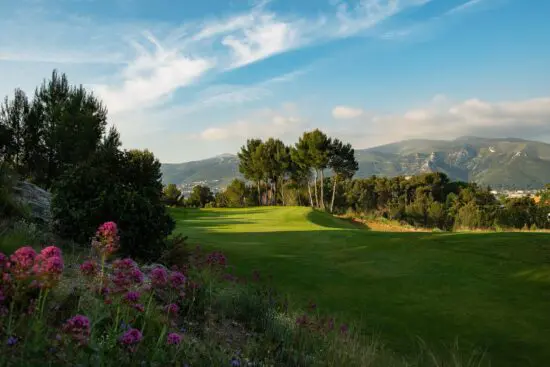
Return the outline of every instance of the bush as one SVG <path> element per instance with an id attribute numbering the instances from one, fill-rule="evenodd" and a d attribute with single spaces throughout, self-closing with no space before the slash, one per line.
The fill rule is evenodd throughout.
<path id="1" fill-rule="evenodd" d="M 82 243 L 88 242 L 98 225 L 107 221 L 116 221 L 120 229 L 121 252 L 134 257 L 151 260 L 160 257 L 166 244 L 165 239 L 174 228 L 174 222 L 167 213 L 162 201 L 162 190 L 160 164 L 149 151 L 132 151 L 120 152 L 117 147 L 109 146 L 101 150 L 85 163 L 77 166 L 65 173 L 56 184 L 52 204 L 55 231 L 61 236 Z"/>

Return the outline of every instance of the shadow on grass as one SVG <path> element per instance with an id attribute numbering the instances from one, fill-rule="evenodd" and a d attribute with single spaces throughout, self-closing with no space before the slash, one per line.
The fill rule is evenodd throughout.
<path id="1" fill-rule="evenodd" d="M 312 210 L 307 216 L 307 220 L 314 224 L 327 228 L 344 229 L 362 229 L 366 230 L 370 228 L 369 227 L 361 223 L 336 217 L 328 213 L 323 212 L 318 210 Z"/>

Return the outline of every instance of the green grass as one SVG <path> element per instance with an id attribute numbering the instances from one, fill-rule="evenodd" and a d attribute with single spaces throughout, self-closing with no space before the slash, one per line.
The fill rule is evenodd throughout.
<path id="1" fill-rule="evenodd" d="M 250 274 L 254 269 L 273 276 L 273 281 L 279 289 L 291 295 L 296 302 L 304 304 L 310 300 L 316 301 L 322 311 L 336 315 L 355 324 L 367 333 L 375 333 L 395 351 L 413 355 L 417 349 L 419 337 L 435 350 L 447 348 L 457 339 L 462 348 L 483 348 L 495 366 L 541 366 L 550 364 L 550 235 L 537 233 L 403 233 L 372 232 L 353 224 L 307 208 L 252 208 L 248 209 L 218 209 L 202 210 L 172 209 L 171 213 L 177 221 L 176 232 L 188 235 L 190 243 L 223 250 L 240 273 Z"/>

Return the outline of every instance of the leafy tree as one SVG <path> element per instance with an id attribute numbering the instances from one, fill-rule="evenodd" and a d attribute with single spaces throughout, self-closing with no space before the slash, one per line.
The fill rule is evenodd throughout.
<path id="1" fill-rule="evenodd" d="M 112 129 L 92 156 L 84 162 L 75 165 L 66 170 L 55 183 L 52 205 L 55 231 L 64 238 L 69 238 L 82 243 L 88 242 L 98 225 L 106 221 L 115 221 L 121 230 L 121 249 L 123 253 L 142 259 L 151 260 L 160 256 L 165 246 L 165 239 L 174 228 L 174 222 L 167 213 L 162 202 L 162 189 L 160 164 L 151 152 L 134 150 L 122 152 L 118 149 L 120 144 L 118 133 Z"/>
<path id="2" fill-rule="evenodd" d="M 314 170 L 315 176 L 315 184 L 314 188 L 315 194 L 315 201 L 317 207 L 325 208 L 324 199 L 324 189 L 322 184 L 321 186 L 319 196 L 317 186 L 319 175 L 322 183 L 324 180 L 324 171 L 327 167 L 330 159 L 331 141 L 326 135 L 318 129 L 309 132 L 305 132 L 299 140 L 295 147 L 293 159 L 304 169 Z"/>
<path id="3" fill-rule="evenodd" d="M 245 207 L 247 204 L 248 187 L 246 185 L 244 181 L 238 179 L 234 179 L 226 188 L 223 194 L 225 198 L 225 205 L 229 207 Z"/>
<path id="4" fill-rule="evenodd" d="M 270 138 L 256 149 L 255 154 L 253 159 L 257 162 L 259 166 L 264 173 L 264 176 L 270 188 L 271 198 L 270 203 L 275 205 L 277 198 L 277 187 L 282 179 L 284 180 L 284 176 L 290 165 L 290 157 L 289 150 L 281 140 Z"/>
<path id="5" fill-rule="evenodd" d="M 261 182 L 264 178 L 264 171 L 260 165 L 256 151 L 263 143 L 260 139 L 248 139 L 246 145 L 241 147 L 241 151 L 238 153 L 239 163 L 239 170 L 245 178 L 256 183 L 258 192 L 258 203 L 261 207 Z"/>
<path id="6" fill-rule="evenodd" d="M 164 202 L 168 205 L 173 206 L 177 205 L 181 203 L 183 199 L 183 195 L 182 193 L 175 184 L 168 184 L 163 190 L 163 198 Z"/>
<path id="7" fill-rule="evenodd" d="M 187 203 L 191 206 L 203 208 L 208 204 L 214 201 L 214 196 L 211 190 L 208 186 L 196 185 L 193 189 L 187 201 Z"/>
<path id="8" fill-rule="evenodd" d="M 0 140 L 4 140 L 0 146 L 0 152 L 4 155 L 4 159 L 10 163 L 16 171 L 20 171 L 23 158 L 23 133 L 30 109 L 28 99 L 24 92 L 17 88 L 14 93 L 14 98 L 10 101 L 7 96 L 0 108 Z"/>
<path id="9" fill-rule="evenodd" d="M 328 166 L 333 170 L 333 181 L 332 196 L 330 208 L 330 212 L 333 213 L 337 181 L 341 179 L 351 179 L 358 169 L 358 163 L 355 158 L 354 150 L 350 144 L 343 144 L 339 139 L 334 139 L 330 146 L 330 150 Z"/>

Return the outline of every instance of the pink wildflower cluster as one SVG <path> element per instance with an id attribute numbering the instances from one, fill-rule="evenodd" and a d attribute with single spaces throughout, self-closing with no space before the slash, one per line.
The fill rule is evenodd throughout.
<path id="1" fill-rule="evenodd" d="M 171 303 L 165 307 L 165 310 L 168 314 L 173 316 L 177 315 L 180 309 L 178 305 L 174 303 Z"/>
<path id="2" fill-rule="evenodd" d="M 153 268 L 150 274 L 151 282 L 154 286 L 159 287 L 163 287 L 167 285 L 168 279 L 168 273 L 166 269 L 160 266 L 156 266 L 158 267 Z"/>
<path id="3" fill-rule="evenodd" d="M 118 229 L 116 223 L 112 222 L 104 222 L 97 230 L 94 238 L 92 242 L 92 247 L 102 256 L 108 256 L 112 254 L 118 250 L 119 246 L 119 240 Z"/>
<path id="4" fill-rule="evenodd" d="M 35 262 L 33 269 L 39 283 L 42 288 L 50 288 L 58 282 L 63 272 L 64 264 L 61 255 L 61 250 L 54 246 L 50 246 L 43 249 L 35 258 Z"/>
<path id="5" fill-rule="evenodd" d="M 226 265 L 226 259 L 225 255 L 221 252 L 217 251 L 214 251 L 207 256 L 206 263 L 211 266 L 218 266 L 225 267 Z"/>
<path id="6" fill-rule="evenodd" d="M 37 255 L 34 249 L 29 246 L 21 247 L 12 254 L 10 258 L 11 262 L 11 272 L 14 277 L 19 280 L 26 279 L 32 275 L 32 270 L 34 265 L 34 261 Z"/>
<path id="7" fill-rule="evenodd" d="M 182 340 L 182 336 L 180 334 L 176 333 L 169 333 L 167 337 L 167 344 L 170 345 L 178 345 L 180 344 Z"/>
<path id="8" fill-rule="evenodd" d="M 114 285 L 113 293 L 114 291 L 115 293 L 128 291 L 131 287 L 142 285 L 144 278 L 144 276 L 136 262 L 129 258 L 119 260 L 115 260 L 112 264 L 113 272 L 111 278 L 111 280 Z"/>
<path id="9" fill-rule="evenodd" d="M 136 345 L 142 340 L 143 336 L 140 330 L 133 328 L 125 332 L 120 338 L 120 342 L 124 345 L 128 347 L 131 347 Z"/>
<path id="10" fill-rule="evenodd" d="M 87 344 L 90 334 L 90 324 L 89 319 L 85 316 L 81 315 L 77 315 L 67 320 L 63 327 L 63 332 L 81 345 Z"/>
<path id="11" fill-rule="evenodd" d="M 98 263 L 93 260 L 87 260 L 81 264 L 80 267 L 81 272 L 84 276 L 88 277 L 92 277 L 96 276 L 99 272 L 100 269 Z"/>
<path id="12" fill-rule="evenodd" d="M 0 297 L 5 296 L 7 284 L 11 284 L 11 280 L 22 281 L 30 281 L 42 288 L 49 288 L 55 285 L 59 280 L 62 274 L 64 267 L 61 250 L 54 246 L 45 247 L 38 255 L 32 247 L 26 246 L 18 249 L 13 253 L 9 259 L 3 254 L 0 254 L 0 268 L 3 287 L 0 288 Z"/>

